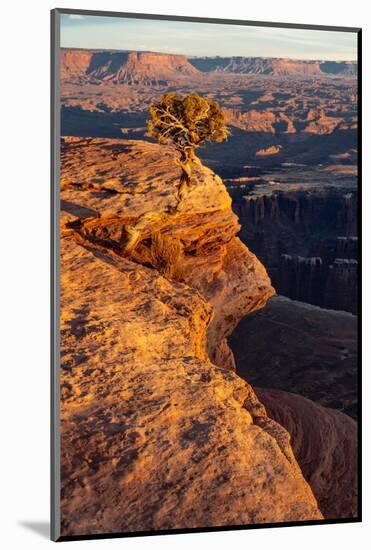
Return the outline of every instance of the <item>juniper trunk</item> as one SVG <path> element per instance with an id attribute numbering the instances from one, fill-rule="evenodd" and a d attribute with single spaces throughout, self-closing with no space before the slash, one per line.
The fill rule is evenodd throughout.
<path id="1" fill-rule="evenodd" d="M 194 149 L 189 147 L 185 149 L 181 152 L 180 164 L 182 171 L 178 193 L 178 199 L 177 208 L 187 191 L 191 184 L 191 178 L 193 166 L 197 157 L 194 152 Z"/>

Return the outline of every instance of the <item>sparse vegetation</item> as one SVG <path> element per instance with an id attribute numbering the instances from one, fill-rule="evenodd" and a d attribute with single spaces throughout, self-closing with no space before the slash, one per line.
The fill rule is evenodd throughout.
<path id="1" fill-rule="evenodd" d="M 156 231 L 152 237 L 152 241 L 150 251 L 150 262 L 165 278 L 172 280 L 182 280 L 184 273 L 184 255 L 183 246 L 180 240 Z"/>
<path id="2" fill-rule="evenodd" d="M 219 105 L 217 101 L 202 97 L 195 93 L 183 97 L 176 93 L 171 92 L 163 95 L 157 100 L 151 103 L 149 110 L 150 118 L 147 122 L 147 134 L 156 139 L 159 143 L 170 144 L 180 153 L 179 161 L 182 171 L 178 200 L 178 204 L 191 183 L 191 178 L 193 166 L 197 161 L 195 150 L 207 141 L 221 142 L 227 139 L 229 131 L 226 125 L 225 114 Z"/>

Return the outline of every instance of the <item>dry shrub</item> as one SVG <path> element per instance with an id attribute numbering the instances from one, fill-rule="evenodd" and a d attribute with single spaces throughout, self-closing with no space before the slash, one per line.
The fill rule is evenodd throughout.
<path id="1" fill-rule="evenodd" d="M 183 246 L 179 239 L 178 239 L 157 232 L 152 235 L 152 241 L 150 251 L 151 263 L 163 276 L 171 280 L 182 280 L 184 273 L 184 253 Z"/>

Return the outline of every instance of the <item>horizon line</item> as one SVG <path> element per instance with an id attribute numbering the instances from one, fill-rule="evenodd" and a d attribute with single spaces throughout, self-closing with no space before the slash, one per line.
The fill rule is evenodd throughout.
<path id="1" fill-rule="evenodd" d="M 227 55 L 223 56 L 219 55 L 192 55 L 154 50 L 127 49 L 113 48 L 92 48 L 73 46 L 60 46 L 60 50 L 72 50 L 89 51 L 100 52 L 104 51 L 111 52 L 136 53 L 138 52 L 147 53 L 152 53 L 175 56 L 181 56 L 190 59 L 211 59 L 220 58 L 218 59 L 233 58 L 264 59 L 271 59 L 286 60 L 310 62 L 322 62 L 345 63 L 358 63 L 358 59 L 353 59 L 349 60 L 345 59 L 339 60 L 334 59 L 314 58 L 309 59 L 307 58 L 285 57 L 275 56 L 248 56 L 239 54 Z"/>

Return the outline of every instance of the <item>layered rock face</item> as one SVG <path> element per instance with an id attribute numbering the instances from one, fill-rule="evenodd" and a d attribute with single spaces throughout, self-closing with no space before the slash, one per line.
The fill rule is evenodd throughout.
<path id="1" fill-rule="evenodd" d="M 278 191 L 269 195 L 245 196 L 240 192 L 236 191 L 233 196 L 233 207 L 238 215 L 242 225 L 241 238 L 257 255 L 267 268 L 277 292 L 291 298 L 327 308 L 357 313 L 357 193 L 333 189 L 324 190 Z"/>
<path id="2" fill-rule="evenodd" d="M 160 231 L 164 236 L 168 236 L 181 242 L 184 254 L 182 260 L 182 279 L 203 294 L 217 312 L 208 329 L 210 335 L 209 354 L 214 361 L 218 356 L 224 367 L 233 366 L 233 361 L 228 351 L 229 361 L 220 350 L 227 350 L 224 339 L 244 316 L 263 305 L 274 292 L 264 267 L 252 253 L 246 254 L 246 248 L 235 235 L 240 228 L 237 217 L 231 209 L 231 199 L 219 177 L 201 164 L 194 168 L 195 185 L 191 192 L 183 199 L 181 207 L 175 215 L 168 212 L 176 206 L 180 175 L 174 151 L 145 142 L 136 141 L 66 138 L 62 144 L 62 164 L 66 169 L 61 178 L 64 218 L 71 228 L 87 238 L 111 249 L 120 254 L 128 234 L 138 231 L 141 236 L 133 259 L 146 265 L 152 265 L 149 257 L 153 233 Z M 76 210 L 76 201 L 82 207 L 82 211 Z M 140 162 L 146 162 L 144 169 L 140 170 Z"/>
<path id="3" fill-rule="evenodd" d="M 175 212 L 180 171 L 169 148 L 137 141 L 65 138 L 62 145 L 62 187 L 61 328 L 62 535 L 136 531 L 322 519 L 322 513 L 293 455 L 287 431 L 269 417 L 250 386 L 233 372 L 233 359 L 225 339 L 242 316 L 262 307 L 274 292 L 262 263 L 235 237 L 239 227 L 221 178 L 200 164 L 195 167 L 192 187 Z"/>
<path id="4" fill-rule="evenodd" d="M 117 83 L 127 83 L 131 84 L 144 83 L 151 84 L 181 75 L 193 76 L 200 73 L 216 72 L 258 75 L 267 75 L 279 77 L 308 77 L 338 74 L 351 76 L 356 75 L 357 63 L 308 61 L 285 59 L 232 57 L 228 58 L 189 58 L 183 55 L 141 51 L 96 50 L 61 48 L 61 78 L 76 81 L 80 79 L 95 81 L 113 80 Z"/>
<path id="5" fill-rule="evenodd" d="M 87 50 L 61 49 L 61 79 L 73 82 L 89 81 L 98 83 L 108 81 L 118 84 L 124 84 L 135 85 L 139 84 L 146 85 L 166 84 L 170 78 L 197 75 L 199 71 L 189 63 L 186 57 L 182 55 L 172 55 L 150 52 L 130 52 L 102 50 L 103 51 Z"/>
<path id="6" fill-rule="evenodd" d="M 298 115 L 291 110 L 287 115 L 281 111 L 273 112 L 271 108 L 258 110 L 254 109 L 243 111 L 240 109 L 228 108 L 225 110 L 227 117 L 227 122 L 233 126 L 249 132 L 259 132 L 276 135 L 287 134 L 294 134 L 299 133 L 302 140 L 305 134 L 316 135 L 331 135 L 343 125 L 345 130 L 349 127 L 341 117 L 327 116 L 323 109 L 317 109 L 309 108 L 306 114 L 302 112 Z M 274 97 L 270 101 L 274 106 Z M 276 153 L 280 152 L 277 149 Z"/>
<path id="7" fill-rule="evenodd" d="M 60 56 L 60 74 L 61 80 L 71 79 L 83 77 L 87 72 L 92 60 L 93 52 L 90 50 L 83 50 L 67 49 L 69 50 L 62 49 Z"/>
<path id="8" fill-rule="evenodd" d="M 357 74 L 357 62 L 328 62 L 273 58 L 233 56 L 235 57 L 203 57 L 191 59 L 191 63 L 201 71 L 212 72 L 222 72 L 242 74 L 256 74 L 276 76 L 320 76 L 326 74 L 333 74 L 352 75 Z"/>
<path id="9" fill-rule="evenodd" d="M 330 267 L 324 294 L 324 307 L 331 309 L 338 309 L 351 312 L 357 315 L 358 311 L 358 263 L 356 259 L 342 258 L 336 258 Z"/>

